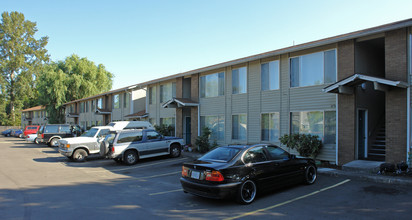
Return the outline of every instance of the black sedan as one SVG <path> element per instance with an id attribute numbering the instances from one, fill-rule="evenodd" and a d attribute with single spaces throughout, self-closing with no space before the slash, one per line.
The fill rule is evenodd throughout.
<path id="1" fill-rule="evenodd" d="M 180 180 L 184 192 L 193 194 L 199 196 L 210 198 L 220 199 L 228 197 L 235 197 L 238 202 L 242 204 L 249 204 L 253 202 L 258 192 L 269 190 L 279 186 L 291 184 L 293 182 L 303 182 L 307 184 L 312 184 L 316 181 L 317 173 L 317 168 L 313 159 L 298 157 L 285 151 L 280 147 L 273 145 L 258 144 L 245 146 L 235 145 L 220 147 L 213 150 L 191 163 L 184 163 L 182 167 L 182 176 Z"/>

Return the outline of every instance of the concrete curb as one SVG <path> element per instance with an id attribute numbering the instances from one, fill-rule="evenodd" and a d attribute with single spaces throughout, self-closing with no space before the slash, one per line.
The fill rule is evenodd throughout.
<path id="1" fill-rule="evenodd" d="M 323 175 L 339 177 L 345 177 L 357 180 L 374 182 L 375 183 L 393 184 L 402 185 L 408 185 L 412 186 L 412 178 L 408 177 L 390 176 L 380 175 L 368 173 L 356 172 L 352 172 L 333 169 L 327 168 L 318 168 L 318 174 Z"/>

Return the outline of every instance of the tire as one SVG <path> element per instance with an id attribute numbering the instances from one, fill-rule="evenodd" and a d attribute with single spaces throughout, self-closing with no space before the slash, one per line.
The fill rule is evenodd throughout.
<path id="1" fill-rule="evenodd" d="M 245 180 L 240 186 L 237 193 L 237 202 L 241 204 L 251 204 L 254 200 L 256 196 L 257 192 L 257 188 L 255 183 L 251 180 Z"/>
<path id="2" fill-rule="evenodd" d="M 58 146 L 58 140 L 60 139 L 56 138 L 54 138 L 50 140 L 49 145 L 50 147 L 54 147 Z"/>
<path id="3" fill-rule="evenodd" d="M 181 154 L 181 149 L 179 145 L 175 144 L 173 144 L 172 146 L 171 144 L 170 151 L 170 157 L 175 158 L 180 156 Z"/>
<path id="4" fill-rule="evenodd" d="M 108 154 L 109 150 L 109 143 L 107 141 L 103 141 L 102 143 L 101 141 L 100 148 L 100 156 L 104 157 Z"/>
<path id="5" fill-rule="evenodd" d="M 124 153 L 123 162 L 127 165 L 132 165 L 136 163 L 137 163 L 138 159 L 138 156 L 136 152 L 132 150 L 129 150 Z"/>
<path id="6" fill-rule="evenodd" d="M 317 176 L 317 172 L 316 167 L 310 164 L 306 167 L 304 177 L 304 180 L 305 184 L 309 185 L 313 184 L 316 180 Z"/>
<path id="7" fill-rule="evenodd" d="M 88 155 L 87 151 L 83 149 L 79 149 L 75 150 L 75 151 L 72 156 L 74 161 L 79 162 L 84 162 Z"/>

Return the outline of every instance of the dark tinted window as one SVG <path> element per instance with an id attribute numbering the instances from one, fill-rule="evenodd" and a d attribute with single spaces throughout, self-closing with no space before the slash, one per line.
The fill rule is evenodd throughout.
<path id="1" fill-rule="evenodd" d="M 280 148 L 276 146 L 267 146 L 267 149 L 272 159 L 276 160 L 285 159 L 289 154 L 287 152 Z"/>
<path id="2" fill-rule="evenodd" d="M 59 126 L 57 125 L 46 125 L 44 129 L 44 133 L 58 133 Z"/>
<path id="3" fill-rule="evenodd" d="M 155 131 L 150 131 L 148 132 L 147 133 L 147 139 L 150 140 L 154 139 L 158 139 L 160 138 L 160 134 Z"/>
<path id="4" fill-rule="evenodd" d="M 209 152 L 200 158 L 198 159 L 201 160 L 207 160 L 216 161 L 227 162 L 231 160 L 238 154 L 240 150 L 235 148 L 225 147 L 219 147 Z"/>
<path id="5" fill-rule="evenodd" d="M 60 133 L 64 133 L 69 134 L 71 133 L 71 130 L 69 125 L 64 125 L 60 126 Z"/>
<path id="6" fill-rule="evenodd" d="M 138 132 L 133 132 L 121 133 L 119 136 L 117 143 L 124 143 L 136 141 L 141 141 L 142 139 L 142 132 L 140 131 Z"/>
<path id="7" fill-rule="evenodd" d="M 30 126 L 32 127 L 27 127 L 27 130 L 37 130 L 37 127 L 36 127 Z"/>
<path id="8" fill-rule="evenodd" d="M 259 147 L 257 147 L 253 148 L 246 152 L 243 159 L 244 163 L 253 163 L 262 162 L 267 160 L 266 156 L 264 152 L 264 148 L 261 146 Z"/>

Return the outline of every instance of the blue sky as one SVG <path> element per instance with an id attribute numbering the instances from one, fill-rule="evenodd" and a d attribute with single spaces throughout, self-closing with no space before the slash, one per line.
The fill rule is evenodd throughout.
<path id="1" fill-rule="evenodd" d="M 324 38 L 372 27 L 401 20 L 412 18 L 412 0 L 370 0 L 366 1 L 358 0 L 290 0 L 286 1 L 270 0 L 210 0 L 206 1 L 186 0 L 158 0 L 133 1 L 79 0 L 63 1 L 3 0 L 0 5 L 1 12 L 17 11 L 23 13 L 26 19 L 37 23 L 37 37 L 48 36 L 49 40 L 47 47 L 53 61 L 63 60 L 73 53 L 99 64 L 105 65 L 106 69 L 114 74 L 113 89 L 119 88 L 231 60 Z"/>

